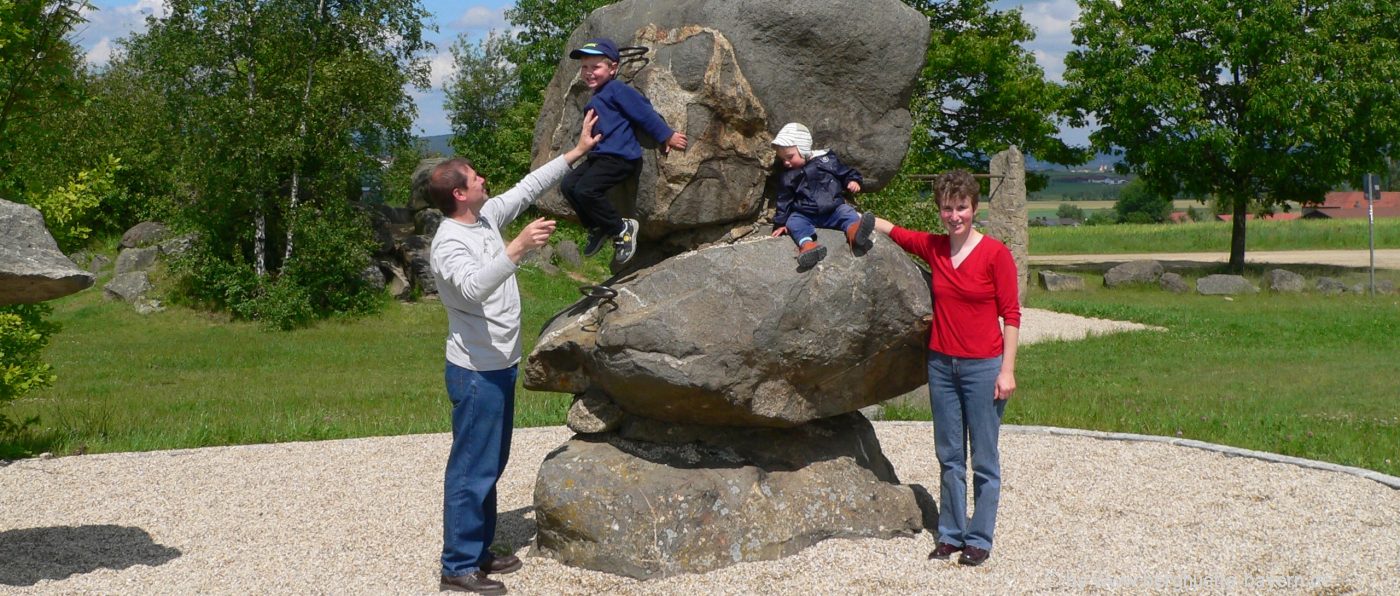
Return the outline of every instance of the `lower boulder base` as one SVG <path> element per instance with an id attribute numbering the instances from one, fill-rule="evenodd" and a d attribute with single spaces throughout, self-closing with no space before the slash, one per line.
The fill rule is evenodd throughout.
<path id="1" fill-rule="evenodd" d="M 540 467 L 534 497 L 538 530 L 534 554 L 550 557 L 568 565 L 639 578 L 708 571 L 741 562 L 778 559 L 828 538 L 887 538 L 918 533 L 935 515 L 933 500 L 922 487 L 899 485 L 868 421 L 858 414 L 847 414 L 788 429 L 743 429 L 643 422 L 630 424 L 617 432 L 575 437 L 549 455 Z"/>

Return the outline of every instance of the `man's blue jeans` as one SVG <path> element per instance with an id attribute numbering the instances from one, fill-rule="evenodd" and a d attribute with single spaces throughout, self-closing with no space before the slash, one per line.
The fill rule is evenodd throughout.
<path id="1" fill-rule="evenodd" d="M 1006 402 L 994 400 L 995 384 L 1003 358 L 977 359 L 956 358 L 930 351 L 928 359 L 929 387 L 937 456 L 940 467 L 941 479 L 938 541 L 956 546 L 973 546 L 991 551 L 1001 483 L 998 446 L 999 428 Z M 969 523 L 966 508 L 966 448 L 970 443 L 974 483 L 974 510 Z"/>
<path id="2" fill-rule="evenodd" d="M 789 216 L 786 224 L 789 234 L 794 242 L 799 244 L 803 238 L 815 238 L 816 228 L 840 230 L 839 243 L 845 243 L 845 230 L 852 224 L 860 221 L 862 215 L 848 204 L 842 204 L 825 216 L 811 216 L 794 211 Z"/>
<path id="3" fill-rule="evenodd" d="M 446 366 L 445 381 L 452 408 L 453 439 L 444 478 L 442 576 L 460 576 L 474 573 L 491 559 L 488 549 L 494 537 L 497 519 L 497 483 L 506 466 L 511 440 L 515 389 L 518 367 L 492 371 L 475 371 L 457 366 L 449 362 Z"/>

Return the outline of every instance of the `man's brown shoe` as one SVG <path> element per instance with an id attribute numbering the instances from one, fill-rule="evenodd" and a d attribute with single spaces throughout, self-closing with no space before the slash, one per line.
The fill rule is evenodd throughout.
<path id="1" fill-rule="evenodd" d="M 939 542 L 936 548 L 928 555 L 928 559 L 946 560 L 950 558 L 952 554 L 963 550 L 963 547 L 956 546 L 946 543 Z"/>
<path id="2" fill-rule="evenodd" d="M 493 556 L 483 569 L 489 574 L 507 574 L 518 570 L 523 567 L 523 562 L 516 555 L 506 554 L 508 555 Z"/>
<path id="3" fill-rule="evenodd" d="M 977 566 L 985 562 L 989 557 L 989 551 L 973 546 L 966 546 L 958 560 L 959 564 L 967 566 Z"/>
<path id="4" fill-rule="evenodd" d="M 440 591 L 458 591 L 489 595 L 502 595 L 507 593 L 506 586 L 500 581 L 489 579 L 485 573 L 481 571 L 461 576 L 441 576 Z"/>

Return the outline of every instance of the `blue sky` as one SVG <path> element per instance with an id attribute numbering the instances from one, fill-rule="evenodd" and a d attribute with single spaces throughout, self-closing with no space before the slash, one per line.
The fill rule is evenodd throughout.
<path id="1" fill-rule="evenodd" d="M 450 133 L 450 124 L 444 112 L 442 85 L 452 73 L 452 62 L 448 48 L 459 35 L 466 35 L 473 40 L 483 38 L 491 29 L 503 29 L 508 25 L 503 12 L 513 4 L 513 0 L 452 1 L 446 0 L 423 0 L 424 7 L 433 15 L 429 23 L 436 25 L 437 31 L 427 36 L 437 46 L 432 57 L 432 88 L 428 90 L 409 90 L 418 108 L 419 116 L 415 124 L 416 134 L 435 135 Z M 164 16 L 164 0 L 92 0 L 97 10 L 86 13 L 88 20 L 76 33 L 74 39 L 86 52 L 89 63 L 103 64 L 110 58 L 115 41 L 135 31 L 143 31 L 145 16 Z M 1051 80 L 1062 81 L 1064 57 L 1072 45 L 1071 25 L 1079 11 L 1075 0 L 1046 0 L 1029 2 L 997 1 L 992 4 L 1001 10 L 1021 5 L 1025 19 L 1037 32 L 1037 39 L 1027 46 Z M 1067 129 L 1061 132 L 1061 137 L 1074 144 L 1087 144 L 1087 129 Z"/>

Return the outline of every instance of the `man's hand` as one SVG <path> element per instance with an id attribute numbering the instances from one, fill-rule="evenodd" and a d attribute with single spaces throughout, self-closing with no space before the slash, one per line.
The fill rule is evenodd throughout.
<path id="1" fill-rule="evenodd" d="M 578 141 L 575 147 L 563 155 L 567 162 L 571 165 L 584 156 L 602 141 L 602 135 L 592 133 L 598 118 L 594 110 L 589 109 L 585 114 Z"/>
<path id="2" fill-rule="evenodd" d="M 542 218 L 538 218 L 527 225 L 509 244 L 506 249 L 507 256 L 514 263 L 519 263 L 523 257 L 531 251 L 548 243 L 549 238 L 555 230 L 557 225 L 555 221 Z"/>
<path id="3" fill-rule="evenodd" d="M 788 233 L 788 228 L 785 226 L 781 226 L 773 231 L 771 237 L 778 237 L 784 235 Z"/>
<path id="4" fill-rule="evenodd" d="M 859 193 L 861 190 L 861 185 L 857 182 L 853 180 L 847 183 L 846 188 L 849 192 L 853 193 Z"/>

